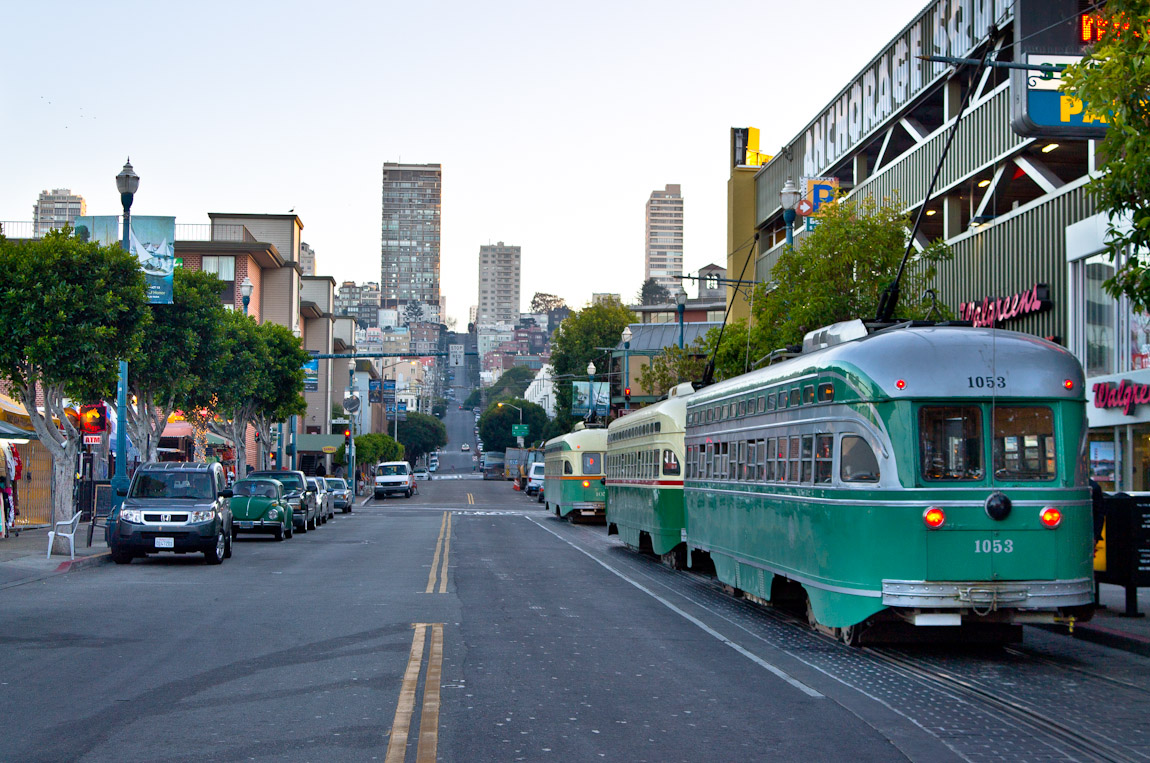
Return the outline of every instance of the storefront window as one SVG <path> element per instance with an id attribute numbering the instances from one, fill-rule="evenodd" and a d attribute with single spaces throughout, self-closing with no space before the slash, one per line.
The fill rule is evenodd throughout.
<path id="1" fill-rule="evenodd" d="M 993 463 L 995 480 L 1015 481 L 1049 480 L 1056 476 L 1056 442 L 1054 436 L 1052 409 L 1045 406 L 994 406 L 993 411 Z"/>
<path id="2" fill-rule="evenodd" d="M 1130 349 L 1131 355 L 1130 368 L 1136 370 L 1150 368 L 1150 313 L 1142 312 L 1132 312 L 1130 316 Z"/>
<path id="3" fill-rule="evenodd" d="M 1114 274 L 1114 266 L 1107 254 L 1099 254 L 1086 259 L 1083 266 L 1084 280 L 1085 352 L 1087 376 L 1103 375 L 1115 372 L 1116 345 L 1115 301 L 1103 288 L 1104 282 Z"/>
<path id="4" fill-rule="evenodd" d="M 1114 491 L 1116 487 L 1116 477 L 1117 469 L 1116 452 L 1113 428 L 1108 427 L 1090 432 L 1088 446 L 1089 472 L 1090 477 L 1106 491 Z"/>

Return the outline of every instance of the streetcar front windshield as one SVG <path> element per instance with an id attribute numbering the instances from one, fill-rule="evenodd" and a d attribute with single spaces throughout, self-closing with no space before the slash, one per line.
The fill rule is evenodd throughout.
<path id="1" fill-rule="evenodd" d="M 596 475 L 601 474 L 601 454 L 597 453 L 583 453 L 583 475 Z"/>
<path id="2" fill-rule="evenodd" d="M 992 411 L 993 431 L 993 463 L 995 479 L 1009 481 L 1033 481 L 1054 479 L 1056 475 L 1056 451 L 1054 434 L 1053 411 L 1048 406 L 995 406 Z"/>
<path id="3" fill-rule="evenodd" d="M 978 406 L 923 406 L 919 414 L 921 470 L 924 478 L 928 480 L 981 480 L 983 476 L 983 454 L 981 412 Z"/>

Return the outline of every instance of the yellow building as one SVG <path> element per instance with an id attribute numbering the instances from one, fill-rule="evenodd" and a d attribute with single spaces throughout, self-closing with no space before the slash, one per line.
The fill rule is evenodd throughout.
<path id="1" fill-rule="evenodd" d="M 742 274 L 742 281 L 753 281 L 755 274 L 754 260 L 757 252 L 754 242 L 756 215 L 754 178 L 759 168 L 772 158 L 759 152 L 759 129 L 752 127 L 730 129 L 730 175 L 728 184 L 727 235 L 727 257 L 726 268 L 727 278 L 737 282 Z M 730 320 L 749 319 L 749 287 L 740 289 L 736 283 L 727 283 L 726 304 L 731 307 Z"/>

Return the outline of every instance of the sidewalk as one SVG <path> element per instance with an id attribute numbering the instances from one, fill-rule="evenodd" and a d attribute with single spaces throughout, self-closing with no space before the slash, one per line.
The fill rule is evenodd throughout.
<path id="1" fill-rule="evenodd" d="M 108 550 L 104 541 L 103 528 L 96 527 L 91 548 L 86 546 L 88 525 L 81 523 L 76 534 L 75 561 L 71 560 L 67 553 L 46 557 L 49 528 L 22 529 L 19 536 L 0 539 L 0 589 L 31 582 L 92 564 L 98 564 L 109 560 Z"/>
<path id="2" fill-rule="evenodd" d="M 1072 637 L 1150 657 L 1150 588 L 1138 589 L 1138 611 L 1147 616 L 1134 618 L 1121 616 L 1125 609 L 1125 589 L 1119 586 L 1102 583 L 1099 587 L 1100 602 L 1103 606 L 1097 609 L 1091 621 L 1075 625 Z M 1049 631 L 1066 634 L 1068 629 L 1064 626 L 1044 626 Z"/>

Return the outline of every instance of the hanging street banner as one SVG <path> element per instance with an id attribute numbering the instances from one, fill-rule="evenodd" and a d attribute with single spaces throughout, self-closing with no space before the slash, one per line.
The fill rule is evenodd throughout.
<path id="1" fill-rule="evenodd" d="M 369 404 L 383 403 L 382 380 L 376 379 L 371 379 L 368 383 L 368 400 Z"/>
<path id="2" fill-rule="evenodd" d="M 591 409 L 591 382 L 572 382 L 572 405 L 571 412 L 573 416 L 586 416 Z M 609 384 L 605 382 L 598 382 L 594 384 L 595 390 L 595 410 L 598 415 L 607 416 L 609 409 Z"/>
<path id="3" fill-rule="evenodd" d="M 173 290 L 175 217 L 157 216 L 132 216 L 130 222 L 129 241 L 131 254 L 137 258 L 145 275 L 147 297 L 150 304 L 173 304 Z M 119 216 L 80 216 L 75 219 L 74 226 L 75 235 L 83 241 L 92 241 L 106 246 L 122 242 L 122 231 Z"/>
<path id="4" fill-rule="evenodd" d="M 305 391 L 318 391 L 319 371 L 319 360 L 317 356 L 320 352 L 313 350 L 308 350 L 309 354 L 312 355 L 311 359 L 303 364 L 304 378 L 304 387 Z"/>

